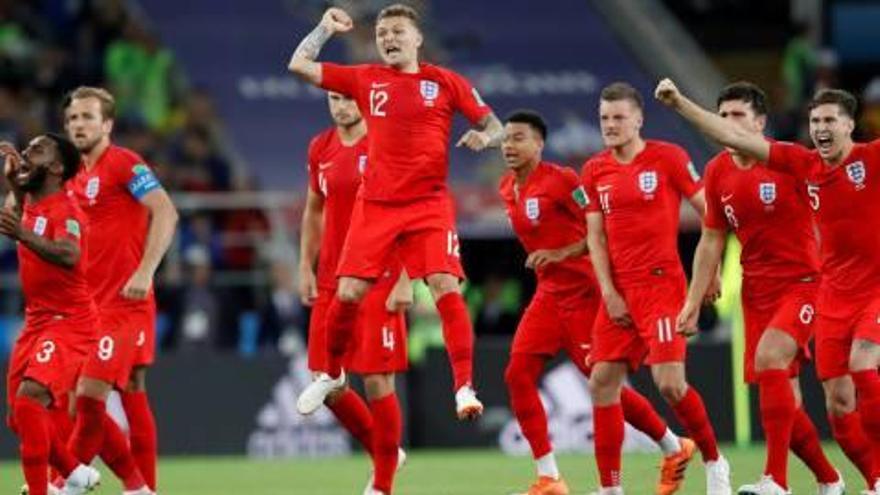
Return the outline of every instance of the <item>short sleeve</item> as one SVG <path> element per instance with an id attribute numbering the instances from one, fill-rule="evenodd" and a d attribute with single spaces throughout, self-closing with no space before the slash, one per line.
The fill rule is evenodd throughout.
<path id="1" fill-rule="evenodd" d="M 323 89 L 344 94 L 353 98 L 357 99 L 360 75 L 363 71 L 363 66 L 347 66 L 326 62 L 321 64 L 322 72 L 320 85 Z"/>
<path id="2" fill-rule="evenodd" d="M 706 227 L 713 229 L 726 231 L 728 227 L 726 217 L 723 212 L 723 208 L 720 203 L 720 196 L 718 190 L 717 175 L 714 171 L 716 167 L 714 160 L 707 165 L 704 182 L 706 203 L 706 211 L 703 222 Z"/>
<path id="3" fill-rule="evenodd" d="M 592 176 L 592 169 L 594 165 L 591 161 L 586 161 L 582 167 L 580 177 L 580 183 L 586 199 L 586 212 L 600 212 L 599 203 Z"/>
<path id="4" fill-rule="evenodd" d="M 472 123 L 476 123 L 492 112 L 491 108 L 483 101 L 478 91 L 462 76 L 454 72 L 448 71 L 448 80 L 453 97 L 453 106 L 460 112 Z"/>
<path id="5" fill-rule="evenodd" d="M 561 204 L 563 208 L 577 217 L 583 217 L 589 204 L 589 200 L 586 194 L 585 189 L 576 173 L 568 168 L 564 168 L 558 182 L 557 193 L 557 201 Z"/>
<path id="6" fill-rule="evenodd" d="M 698 192 L 702 187 L 701 179 L 688 153 L 682 148 L 675 146 L 670 149 L 664 161 L 672 184 L 684 197 L 689 198 Z"/>
<path id="7" fill-rule="evenodd" d="M 801 179 L 806 179 L 809 177 L 812 160 L 812 154 L 808 149 L 801 145 L 789 142 L 772 142 L 770 145 L 770 151 L 767 166 L 771 169 L 794 176 Z"/>
<path id="8" fill-rule="evenodd" d="M 319 162 L 318 153 L 318 138 L 314 138 L 309 144 L 307 160 L 307 167 L 306 165 L 309 181 L 309 188 L 315 193 L 323 196 L 323 193 L 320 187 L 319 179 L 318 160 Z"/>

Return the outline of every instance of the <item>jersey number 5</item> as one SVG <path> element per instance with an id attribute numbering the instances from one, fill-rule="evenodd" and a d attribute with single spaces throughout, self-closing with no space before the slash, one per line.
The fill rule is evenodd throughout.
<path id="1" fill-rule="evenodd" d="M 383 90 L 376 90 L 374 89 L 370 91 L 370 114 L 373 116 L 385 117 L 386 113 L 384 107 L 388 101 L 389 97 L 388 92 Z"/>

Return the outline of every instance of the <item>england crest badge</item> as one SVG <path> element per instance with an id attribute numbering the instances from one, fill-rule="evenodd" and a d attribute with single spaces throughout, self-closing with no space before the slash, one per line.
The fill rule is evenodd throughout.
<path id="1" fill-rule="evenodd" d="M 759 184 L 759 197 L 762 203 L 769 205 L 775 202 L 777 196 L 776 183 L 774 182 L 763 182 Z"/>
<path id="2" fill-rule="evenodd" d="M 530 220 L 534 221 L 538 219 L 540 215 L 539 203 L 538 198 L 527 198 L 525 202 L 525 209 L 526 217 Z"/>
<path id="3" fill-rule="evenodd" d="M 420 80 L 420 92 L 426 106 L 433 106 L 435 101 L 439 95 L 439 84 L 436 82 L 428 80 Z"/>
<path id="4" fill-rule="evenodd" d="M 640 190 L 647 195 L 651 195 L 657 190 L 658 186 L 658 176 L 656 171 L 647 171 L 641 172 L 638 176 L 638 181 Z"/>
<path id="5" fill-rule="evenodd" d="M 864 162 L 858 161 L 847 165 L 845 168 L 848 179 L 856 186 L 856 189 L 861 189 L 865 187 L 866 173 Z"/>
<path id="6" fill-rule="evenodd" d="M 95 201 L 99 193 L 100 187 L 100 177 L 93 177 L 88 180 L 86 187 L 85 194 L 89 200 L 89 204 L 95 204 Z"/>
<path id="7" fill-rule="evenodd" d="M 361 175 L 363 175 L 366 169 L 368 155 L 359 155 L 358 160 L 358 170 Z"/>

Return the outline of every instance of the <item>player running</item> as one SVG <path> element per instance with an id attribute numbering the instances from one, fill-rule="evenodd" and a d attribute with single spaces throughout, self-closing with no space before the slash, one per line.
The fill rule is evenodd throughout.
<path id="1" fill-rule="evenodd" d="M 875 464 L 880 445 L 880 377 L 877 370 L 880 365 L 880 293 L 877 288 L 880 276 L 880 238 L 876 235 L 880 209 L 880 140 L 855 144 L 852 139 L 857 102 L 853 96 L 843 90 L 822 90 L 815 95 L 809 105 L 809 131 L 816 149 L 812 151 L 798 144 L 769 141 L 701 108 L 680 93 L 674 83 L 667 79 L 658 84 L 655 95 L 660 101 L 674 109 L 702 132 L 728 148 L 767 164 L 769 168 L 806 181 L 810 205 L 814 211 L 820 240 L 821 280 L 817 296 L 815 341 L 817 374 L 822 381 L 834 436 L 868 481 L 869 488 L 880 491 L 880 481 Z"/>
<path id="2" fill-rule="evenodd" d="M 354 100 L 336 92 L 328 92 L 328 104 L 334 126 L 317 135 L 311 142 L 308 155 L 309 187 L 301 225 L 300 296 L 303 304 L 312 307 L 309 329 L 309 367 L 319 381 L 327 372 L 326 312 L 337 290 L 336 269 L 367 160 L 368 150 L 367 129 Z M 394 374 L 407 370 L 406 325 L 403 311 L 412 299 L 411 287 L 396 258 L 392 259 L 365 297 L 358 316 L 354 337 L 344 357 L 343 364 L 349 371 L 362 374 L 369 407 L 356 392 L 346 386 L 327 395 L 325 403 L 339 421 L 373 458 L 374 472 L 365 493 L 391 493 L 395 471 L 406 459 L 401 448 L 402 421 L 400 406 L 395 390 Z"/>
<path id="3" fill-rule="evenodd" d="M 350 31 L 354 25 L 349 15 L 339 8 L 328 9 L 317 27 L 302 41 L 289 62 L 289 70 L 310 84 L 353 97 L 366 120 L 370 135 L 367 170 L 352 215 L 350 229 L 341 254 L 337 295 L 326 312 L 329 355 L 327 376 L 313 382 L 299 397 L 300 412 L 315 411 L 329 393 L 345 384 L 341 360 L 354 329 L 360 302 L 383 271 L 390 253 L 399 253 L 409 277 L 426 279 L 443 323 L 444 338 L 453 370 L 457 414 L 460 419 L 471 419 L 481 415 L 483 407 L 474 393 L 472 377 L 473 330 L 459 284 L 464 275 L 460 259 L 452 199 L 445 180 L 448 172 L 448 143 L 453 115 L 458 111 L 478 126 L 460 138 L 457 144 L 478 151 L 500 143 L 502 125 L 463 76 L 444 68 L 419 62 L 418 52 L 423 40 L 416 10 L 398 3 L 382 9 L 376 20 L 376 46 L 384 64 L 348 66 L 315 62 L 321 48 L 333 34 Z"/>
<path id="4" fill-rule="evenodd" d="M 156 489 L 156 426 L 146 393 L 146 370 L 154 361 L 155 341 L 155 301 L 152 286 L 153 276 L 172 239 L 178 217 L 176 209 L 150 168 L 136 153 L 111 143 L 115 105 L 112 95 L 102 88 L 80 87 L 68 94 L 64 107 L 64 123 L 68 136 L 80 151 L 83 167 L 67 187 L 88 216 L 90 226 L 89 243 L 91 257 L 87 272 L 90 287 L 98 307 L 100 322 L 97 347 L 85 365 L 77 390 L 77 419 L 71 441 L 80 460 L 89 460 L 99 452 L 107 434 L 116 435 L 115 426 L 106 414 L 105 401 L 113 386 L 119 390 L 130 428 L 131 451 L 141 474 L 123 478 L 125 488 L 132 493 L 147 493 Z M 149 489 L 135 487 L 144 480 Z"/>
<path id="5" fill-rule="evenodd" d="M 640 134 L 643 118 L 643 99 L 636 89 L 625 83 L 613 83 L 602 90 L 599 109 L 601 129 L 606 150 L 584 163 L 582 180 L 590 200 L 587 216 L 588 246 L 604 302 L 595 323 L 591 359 L 594 364 L 590 382 L 594 405 L 596 456 L 602 488 L 599 495 L 621 494 L 620 473 L 624 423 L 620 392 L 628 371 L 637 369 L 643 362 L 650 366 L 655 384 L 701 451 L 706 467 L 708 495 L 727 495 L 731 494 L 728 463 L 719 452 L 714 432 L 699 393 L 686 382 L 685 371 L 686 339 L 675 331 L 674 322 L 685 298 L 686 282 L 677 247 L 677 238 L 681 196 L 685 197 L 701 216 L 705 209 L 704 194 L 697 174 L 686 152 L 678 146 L 661 141 L 643 140 Z"/>
<path id="6" fill-rule="evenodd" d="M 738 488 L 739 494 L 787 494 L 787 465 L 789 449 L 801 458 L 817 477 L 819 495 L 843 495 L 845 488 L 843 480 L 824 455 L 816 428 L 801 404 L 799 380 L 800 364 L 809 357 L 808 345 L 814 330 L 815 298 L 819 283 L 818 249 L 805 184 L 791 176 L 770 169 L 753 158 L 733 150 L 726 150 L 715 156 L 705 168 L 706 212 L 701 238 L 695 253 L 693 274 L 686 302 L 678 318 L 677 329 L 689 335 L 696 333 L 700 307 L 720 263 L 728 230 L 733 231 L 742 245 L 743 286 L 742 299 L 745 327 L 745 381 L 758 385 L 761 419 L 766 438 L 767 452 L 764 476 L 759 482 Z M 766 97 L 761 89 L 749 82 L 738 82 L 723 88 L 717 99 L 718 115 L 746 131 L 762 137 L 766 122 Z"/>
<path id="7" fill-rule="evenodd" d="M 53 421 L 51 411 L 65 413 L 66 398 L 76 382 L 77 373 L 95 341 L 96 311 L 86 280 L 87 248 L 85 215 L 65 193 L 63 184 L 75 175 L 79 167 L 79 154 L 74 145 L 60 135 L 46 134 L 34 138 L 21 155 L 8 143 L 0 143 L 0 153 L 5 155 L 4 176 L 13 199 L 0 212 L 0 233 L 17 242 L 22 289 L 25 300 L 25 327 L 16 341 L 10 360 L 7 381 L 8 426 L 19 436 L 22 468 L 30 495 L 46 495 L 49 491 L 49 462 L 66 480 L 63 485 L 65 494 L 81 494 L 91 490 L 101 481 L 98 471 L 79 462 L 68 449 L 62 434 Z"/>
<path id="8" fill-rule="evenodd" d="M 547 362 L 563 349 L 586 377 L 590 375 L 591 332 L 600 301 L 591 263 L 586 251 L 586 230 L 584 218 L 587 205 L 587 197 L 574 170 L 542 160 L 542 152 L 548 129 L 540 114 L 526 110 L 513 113 L 506 119 L 502 153 L 510 171 L 501 180 L 499 189 L 513 229 L 528 254 L 526 266 L 535 270 L 538 280 L 536 291 L 517 328 L 505 376 L 512 409 L 529 444 L 536 463 L 538 478 L 525 495 L 567 495 L 569 490 L 559 471 L 549 438 L 547 417 L 539 395 L 538 381 Z M 658 493 L 673 494 L 680 487 L 684 472 L 696 449 L 695 443 L 688 439 L 680 439 L 671 431 L 646 399 L 628 386 L 620 391 L 624 419 L 657 442 L 665 454 Z"/>

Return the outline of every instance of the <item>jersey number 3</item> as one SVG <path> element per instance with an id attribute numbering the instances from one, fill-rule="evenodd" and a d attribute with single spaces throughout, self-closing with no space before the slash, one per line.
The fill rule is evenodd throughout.
<path id="1" fill-rule="evenodd" d="M 373 116 L 385 117 L 386 113 L 384 108 L 388 101 L 389 97 L 388 92 L 383 90 L 376 90 L 374 89 L 370 91 L 370 114 Z"/>

